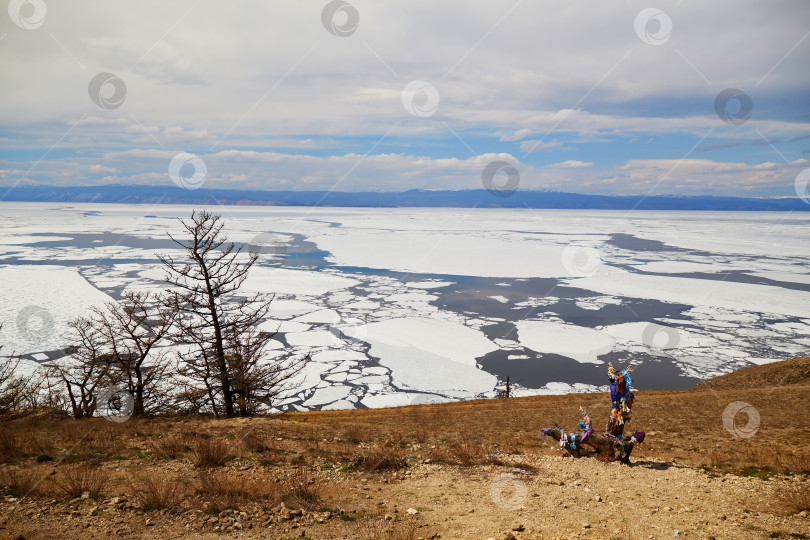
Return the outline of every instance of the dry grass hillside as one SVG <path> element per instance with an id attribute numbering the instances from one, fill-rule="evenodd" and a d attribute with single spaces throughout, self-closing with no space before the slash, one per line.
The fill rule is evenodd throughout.
<path id="1" fill-rule="evenodd" d="M 542 427 L 575 428 L 583 405 L 598 428 L 610 409 L 606 394 L 590 394 L 487 400 L 386 409 L 297 413 L 247 419 L 161 418 L 114 423 L 100 418 L 74 422 L 43 414 L 0 421 L 0 538 L 358 538 L 362 539 L 503 538 L 810 538 L 810 386 L 807 357 L 746 369 L 705 382 L 690 390 L 638 392 L 629 431 L 647 431 L 647 440 L 633 452 L 631 466 L 565 457 L 557 445 L 539 433 Z M 729 419 L 728 405 L 743 401 L 758 419 L 754 426 L 745 411 Z"/>

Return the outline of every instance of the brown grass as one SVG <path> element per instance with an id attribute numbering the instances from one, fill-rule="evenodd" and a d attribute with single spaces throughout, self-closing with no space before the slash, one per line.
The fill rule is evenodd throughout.
<path id="1" fill-rule="evenodd" d="M 777 491 L 774 497 L 774 501 L 781 510 L 788 514 L 796 514 L 803 511 L 810 511 L 810 490 L 803 486 L 792 486 L 783 488 Z"/>
<path id="2" fill-rule="evenodd" d="M 199 438 L 192 443 L 192 447 L 195 460 L 195 464 L 199 467 L 205 467 L 222 466 L 232 457 L 232 445 L 229 441 L 211 438 Z"/>
<path id="3" fill-rule="evenodd" d="M 0 487 L 4 488 L 9 494 L 15 497 L 20 497 L 38 494 L 38 489 L 43 479 L 42 475 L 34 471 L 5 468 L 0 469 Z"/>
<path id="4" fill-rule="evenodd" d="M 96 498 L 103 493 L 107 485 L 109 477 L 108 473 L 101 465 L 90 463 L 81 463 L 73 465 L 64 465 L 59 467 L 57 475 L 52 480 L 57 492 L 66 498 L 70 499 L 81 496 L 83 493 L 88 492 L 91 498 Z"/>
<path id="5" fill-rule="evenodd" d="M 355 538 L 363 540 L 415 540 L 417 537 L 417 524 L 414 520 L 409 520 L 401 522 L 391 522 L 380 518 L 358 524 L 352 536 Z"/>
<path id="6" fill-rule="evenodd" d="M 268 437 L 264 434 L 252 429 L 250 430 L 246 430 L 242 433 L 238 437 L 244 447 L 255 453 L 261 453 L 272 452 L 276 449 L 268 442 Z"/>
<path id="7" fill-rule="evenodd" d="M 287 506 L 298 508 L 303 508 L 309 510 L 314 510 L 322 506 L 324 502 L 322 494 L 322 487 L 319 481 L 305 468 L 298 468 L 286 477 L 283 483 L 283 491 L 281 498 Z"/>
<path id="8" fill-rule="evenodd" d="M 376 449 L 367 454 L 354 456 L 349 463 L 361 470 L 372 472 L 378 472 L 394 470 L 398 470 L 407 467 L 407 460 L 391 449 Z"/>
<path id="9" fill-rule="evenodd" d="M 201 470 L 199 474 L 200 486 L 198 492 L 207 511 L 217 512 L 227 509 L 238 509 L 248 502 L 259 501 L 266 501 L 271 506 L 281 499 L 281 489 L 278 484 L 272 482 L 266 477 L 254 478 L 220 470 Z"/>
<path id="10" fill-rule="evenodd" d="M 162 436 L 155 440 L 150 441 L 150 445 L 155 453 L 162 457 L 169 459 L 177 459 L 183 457 L 184 454 L 192 450 L 188 437 L 184 434 L 179 434 L 171 433 Z"/>
<path id="11" fill-rule="evenodd" d="M 135 481 L 126 471 L 142 474 L 165 470 L 167 460 L 188 457 L 167 467 L 198 479 L 200 499 L 212 508 L 251 505 L 269 506 L 284 500 L 288 505 L 315 508 L 341 495 L 311 472 L 351 464 L 371 476 L 406 466 L 405 460 L 432 459 L 454 465 L 501 464 L 526 468 L 536 454 L 560 454 L 559 446 L 542 437 L 538 429 L 558 423 L 567 430 L 575 427 L 581 404 L 593 419 L 595 428 L 601 428 L 609 410 L 607 396 L 602 393 L 471 401 L 401 408 L 281 414 L 249 420 L 179 417 L 132 420 L 119 424 L 100 419 L 77 420 L 20 418 L 0 422 L 0 481 L 8 493 L 23 493 L 31 488 L 27 470 L 42 471 L 43 476 L 65 456 L 65 462 L 56 466 L 57 473 L 35 491 L 73 498 L 84 491 L 124 493 L 137 484 L 144 506 L 171 508 L 173 493 L 160 477 Z M 694 467 L 705 466 L 717 472 L 769 477 L 779 474 L 810 474 L 810 412 L 809 387 L 796 384 L 742 392 L 735 389 L 710 390 L 638 391 L 633 418 L 626 431 L 647 431 L 647 440 L 633 451 L 632 461 L 656 459 Z M 748 401 L 761 412 L 761 424 L 755 436 L 744 440 L 725 431 L 721 418 L 726 405 L 737 400 Z M 250 472 L 223 471 L 235 456 L 238 467 L 248 466 Z M 39 466 L 35 459 L 42 454 L 57 460 L 49 466 Z M 355 482 L 357 473 L 346 472 L 340 481 Z M 190 490 L 185 490 L 183 505 L 193 502 Z M 123 472 L 117 473 L 109 464 L 114 461 Z M 795 500 L 799 495 L 788 494 L 786 499 Z M 297 470 L 303 462 L 309 470 Z M 89 461 L 104 465 L 80 464 Z"/>
<path id="12" fill-rule="evenodd" d="M 144 510 L 174 510 L 180 507 L 186 495 L 184 482 L 178 478 L 172 478 L 163 471 L 148 471 L 133 477 L 131 485 L 137 501 Z"/>

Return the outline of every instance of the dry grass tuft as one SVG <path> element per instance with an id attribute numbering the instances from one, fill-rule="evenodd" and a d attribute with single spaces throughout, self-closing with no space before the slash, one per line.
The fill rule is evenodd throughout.
<path id="1" fill-rule="evenodd" d="M 34 471 L 24 470 L 18 470 L 6 468 L 0 468 L 0 488 L 6 489 L 9 494 L 16 497 L 21 497 L 39 493 L 37 489 L 42 480 L 42 475 L 38 475 Z"/>
<path id="2" fill-rule="evenodd" d="M 299 468 L 288 475 L 284 482 L 282 487 L 283 493 L 281 497 L 287 506 L 302 508 L 309 510 L 314 510 L 322 506 L 324 501 L 322 494 L 322 487 L 316 478 L 312 477 L 308 470 L 303 468 Z"/>
<path id="3" fill-rule="evenodd" d="M 83 493 L 88 492 L 91 498 L 96 498 L 103 493 L 109 478 L 107 471 L 103 469 L 102 465 L 91 463 L 83 463 L 74 465 L 67 465 L 60 467 L 59 472 L 53 480 L 54 485 L 57 491 L 63 496 L 70 499 L 81 496 Z"/>
<path id="4" fill-rule="evenodd" d="M 774 500 L 780 510 L 790 515 L 805 511 L 810 512 L 810 490 L 802 486 L 795 485 L 780 489 L 775 493 Z"/>
<path id="5" fill-rule="evenodd" d="M 238 475 L 225 471 L 218 471 L 202 470 L 199 475 L 200 485 L 199 493 L 207 511 L 217 512 L 226 509 L 238 509 L 247 502 L 263 500 L 268 501 L 269 505 L 275 504 L 280 499 L 280 487 L 266 478 L 254 478 Z"/>
<path id="6" fill-rule="evenodd" d="M 274 452 L 274 447 L 268 443 L 267 437 L 264 434 L 251 430 L 239 435 L 239 439 L 244 446 L 251 451 L 257 453 Z"/>
<path id="7" fill-rule="evenodd" d="M 357 531 L 354 531 L 353 537 L 363 540 L 415 540 L 417 537 L 417 521 L 411 520 L 400 522 L 391 522 L 380 518 L 372 521 L 367 521 L 357 525 Z"/>
<path id="8" fill-rule="evenodd" d="M 361 470 L 373 472 L 378 472 L 390 470 L 398 470 L 407 467 L 407 459 L 389 451 L 380 450 L 376 450 L 367 455 L 359 455 L 352 458 L 351 464 Z"/>
<path id="9" fill-rule="evenodd" d="M 144 510 L 173 510 L 180 507 L 185 497 L 184 484 L 177 479 L 171 478 L 161 471 L 149 471 L 133 478 L 131 483 L 136 499 Z"/>
<path id="10" fill-rule="evenodd" d="M 195 441 L 192 446 L 195 459 L 195 464 L 199 467 L 205 467 L 222 466 L 232 457 L 231 450 L 231 445 L 226 441 L 218 439 L 202 438 Z"/>
<path id="11" fill-rule="evenodd" d="M 187 452 L 192 450 L 187 436 L 183 434 L 175 434 L 171 433 L 163 436 L 155 440 L 150 441 L 150 444 L 156 454 L 169 459 L 174 459 L 181 458 Z"/>
<path id="12" fill-rule="evenodd" d="M 490 459 L 487 453 L 485 446 L 478 437 L 469 433 L 463 433 L 459 438 L 450 442 L 446 449 L 447 460 L 452 463 L 462 466 L 470 466 L 480 464 Z"/>

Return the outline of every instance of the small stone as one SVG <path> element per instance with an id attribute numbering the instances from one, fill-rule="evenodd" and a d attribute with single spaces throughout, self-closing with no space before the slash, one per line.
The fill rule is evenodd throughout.
<path id="1" fill-rule="evenodd" d="M 414 508 L 409 508 L 405 511 L 410 515 L 415 515 L 419 513 L 419 511 Z"/>
<path id="2" fill-rule="evenodd" d="M 594 497 L 594 501 L 597 502 L 602 502 L 603 500 L 601 496 L 598 495 Z"/>
<path id="3" fill-rule="evenodd" d="M 512 528 L 512 531 L 519 532 L 523 532 L 525 529 L 524 525 L 522 524 L 518 524 L 518 525 Z"/>
<path id="4" fill-rule="evenodd" d="M 583 527 L 584 529 L 588 529 L 591 528 L 591 524 L 589 523 L 583 523 Z"/>
<path id="5" fill-rule="evenodd" d="M 81 495 L 80 499 L 89 499 L 90 497 L 90 492 L 88 491 L 84 491 Z"/>

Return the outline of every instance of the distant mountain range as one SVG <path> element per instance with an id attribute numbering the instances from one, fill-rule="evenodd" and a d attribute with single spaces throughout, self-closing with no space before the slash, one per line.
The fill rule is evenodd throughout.
<path id="1" fill-rule="evenodd" d="M 189 190 L 173 186 L 106 185 L 98 186 L 63 187 L 31 186 L 8 188 L 0 187 L 0 201 L 91 203 L 161 204 L 206 204 L 355 207 L 455 207 L 561 209 L 670 210 L 758 211 L 810 211 L 810 205 L 798 198 L 747 198 L 735 197 L 658 195 L 652 196 L 628 195 L 616 196 L 540 191 L 517 191 L 505 197 L 483 190 L 464 190 L 384 192 L 272 191 L 223 189 L 205 189 Z"/>

